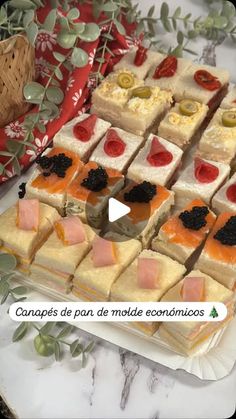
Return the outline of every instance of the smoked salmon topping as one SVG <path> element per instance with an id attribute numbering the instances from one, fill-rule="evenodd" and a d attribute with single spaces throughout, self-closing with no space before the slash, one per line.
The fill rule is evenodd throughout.
<path id="1" fill-rule="evenodd" d="M 162 145 L 157 137 L 154 137 L 152 141 L 150 151 L 147 157 L 147 160 L 151 166 L 157 167 L 169 165 L 173 159 L 173 156 L 171 152 L 170 152 Z"/>
<path id="2" fill-rule="evenodd" d="M 181 291 L 181 294 L 183 301 L 188 302 L 199 302 L 204 300 L 205 277 L 194 277 L 188 276 L 190 277 L 185 277 Z"/>
<path id="3" fill-rule="evenodd" d="M 79 122 L 74 126 L 73 131 L 75 137 L 79 140 L 83 142 L 85 142 L 89 141 L 94 133 L 95 126 L 98 118 L 96 115 L 93 114 L 91 115 L 82 121 Z"/>
<path id="4" fill-rule="evenodd" d="M 201 183 L 210 183 L 216 180 L 219 174 L 219 168 L 215 166 L 197 157 L 194 162 L 195 170 L 195 176 L 197 180 Z"/>
<path id="5" fill-rule="evenodd" d="M 211 258 L 218 261 L 222 261 L 229 264 L 236 264 L 236 246 L 232 245 L 230 240 L 227 236 L 222 235 L 222 231 L 229 230 L 229 235 L 232 239 L 232 243 L 235 242 L 236 233 L 235 226 L 235 221 L 236 217 L 235 213 L 229 212 L 224 212 L 219 215 L 209 236 L 207 240 L 204 248 L 204 252 Z M 229 225 L 226 223 L 230 221 Z M 225 229 L 226 224 L 228 228 Z"/>
<path id="6" fill-rule="evenodd" d="M 168 242 L 179 244 L 188 247 L 192 248 L 196 248 L 202 243 L 206 236 L 213 226 L 216 217 L 212 212 L 208 211 L 207 215 L 204 216 L 206 223 L 205 225 L 198 229 L 194 227 L 198 227 L 198 222 L 193 220 L 191 216 L 190 217 L 189 223 L 185 226 L 181 219 L 177 216 L 173 216 L 168 219 L 162 226 L 160 231 L 163 231 L 167 237 Z M 185 207 L 185 211 L 182 212 L 182 215 L 186 210 L 189 214 L 194 207 L 201 208 L 206 208 L 204 202 L 199 199 L 195 199 Z M 194 228 L 187 227 L 187 225 L 189 226 Z M 203 211 L 206 212 L 206 210 Z"/>
<path id="7" fill-rule="evenodd" d="M 234 246 L 236 245 L 236 216 L 231 216 L 233 217 L 230 217 L 223 227 L 217 231 L 217 232 L 214 236 L 214 238 L 222 243 L 223 245 Z"/>
<path id="8" fill-rule="evenodd" d="M 117 261 L 115 243 L 112 242 L 108 240 L 106 240 L 100 237 L 96 237 L 93 241 L 92 246 L 92 258 L 94 267 L 101 267 L 113 265 L 117 263 Z"/>
<path id="9" fill-rule="evenodd" d="M 84 227 L 80 219 L 76 216 L 71 216 L 69 217 L 63 218 L 55 223 L 55 230 L 59 238 L 63 243 L 65 245 L 72 245 L 84 242 L 86 238 Z"/>
<path id="10" fill-rule="evenodd" d="M 147 258 L 139 257 L 137 263 L 137 279 L 138 285 L 140 288 L 149 289 L 156 289 L 160 287 L 159 284 L 159 280 L 160 268 L 159 263 L 156 259 L 152 258 Z"/>
<path id="11" fill-rule="evenodd" d="M 19 229 L 29 231 L 37 231 L 39 226 L 40 214 L 40 207 L 39 200 L 37 199 L 22 199 L 18 201 L 17 210 L 17 216 L 16 225 L 17 225 Z"/>

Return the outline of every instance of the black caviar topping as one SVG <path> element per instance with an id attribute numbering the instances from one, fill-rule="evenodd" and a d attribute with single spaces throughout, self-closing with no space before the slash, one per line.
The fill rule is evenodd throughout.
<path id="1" fill-rule="evenodd" d="M 25 189 L 26 184 L 27 183 L 23 182 L 19 185 L 19 191 L 18 193 L 19 199 L 23 199 L 25 195 L 26 191 L 26 187 Z"/>
<path id="2" fill-rule="evenodd" d="M 215 239 L 219 241 L 224 245 L 227 245 L 232 246 L 236 245 L 236 216 L 232 216 L 221 229 L 217 231 L 217 232 L 214 236 Z"/>
<path id="3" fill-rule="evenodd" d="M 146 203 L 150 202 L 155 195 L 156 195 L 157 191 L 156 185 L 151 184 L 150 182 L 145 181 L 140 184 L 136 185 L 128 192 L 124 194 L 124 200 L 127 202 L 133 202 Z"/>
<path id="4" fill-rule="evenodd" d="M 209 213 L 209 209 L 205 206 L 195 206 L 189 211 L 186 210 L 179 214 L 179 218 L 182 222 L 185 228 L 187 228 L 193 230 L 199 230 L 206 225 L 207 222 L 205 218 L 208 213 Z"/>
<path id="5" fill-rule="evenodd" d="M 90 190 L 96 192 L 100 191 L 106 187 L 108 182 L 108 175 L 105 169 L 100 166 L 96 169 L 91 169 L 88 173 L 88 177 L 83 179 L 81 186 L 85 187 L 85 188 Z"/>
<path id="6" fill-rule="evenodd" d="M 51 157 L 45 156 L 41 156 L 37 157 L 36 162 L 41 168 L 43 172 L 42 171 L 43 176 L 47 177 L 51 175 L 50 174 L 54 173 L 59 177 L 60 177 L 64 178 L 66 174 L 66 170 L 72 165 L 72 158 L 69 157 L 64 154 L 66 153 L 60 153 L 57 155 L 55 155 Z"/>

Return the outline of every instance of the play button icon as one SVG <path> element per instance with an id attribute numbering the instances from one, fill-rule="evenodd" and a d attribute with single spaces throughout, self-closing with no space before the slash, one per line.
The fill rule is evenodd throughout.
<path id="1" fill-rule="evenodd" d="M 130 213 L 131 210 L 130 207 L 122 203 L 116 199 L 114 198 L 110 198 L 108 204 L 108 218 L 109 222 L 114 222 L 118 220 L 124 216 Z"/>

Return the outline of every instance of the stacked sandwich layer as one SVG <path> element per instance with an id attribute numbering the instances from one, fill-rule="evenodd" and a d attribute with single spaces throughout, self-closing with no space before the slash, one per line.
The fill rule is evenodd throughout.
<path id="1" fill-rule="evenodd" d="M 233 315 L 234 295 L 236 288 L 236 180 L 234 172 L 234 161 L 236 153 L 236 91 L 233 87 L 226 95 L 230 76 L 226 70 L 194 64 L 187 60 L 150 51 L 141 46 L 131 50 L 115 67 L 113 72 L 105 78 L 93 93 L 91 114 L 84 114 L 67 123 L 55 136 L 53 147 L 37 158 L 37 167 L 26 185 L 26 197 L 0 216 L 0 250 L 16 255 L 19 269 L 30 274 L 32 280 L 59 292 L 73 295 L 88 301 L 220 301 L 228 306 L 228 315 L 224 322 L 210 323 L 177 322 L 163 323 L 160 328 L 161 337 L 186 354 L 191 353 L 206 339 L 230 321 Z M 110 224 L 107 216 L 109 200 L 112 196 L 130 208 L 129 214 Z M 132 324 L 146 334 L 151 335 L 161 326 L 157 322 Z"/>

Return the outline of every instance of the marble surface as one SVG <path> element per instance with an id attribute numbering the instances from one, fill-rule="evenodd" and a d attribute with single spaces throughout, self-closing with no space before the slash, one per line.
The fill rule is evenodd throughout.
<path id="1" fill-rule="evenodd" d="M 17 325 L 7 315 L 8 305 L 0 306 L 0 393 L 16 416 L 20 418 L 113 418 L 146 418 L 150 419 L 165 418 L 223 418 L 230 417 L 235 410 L 236 378 L 236 366 L 229 376 L 216 382 L 202 381 L 182 371 L 173 371 L 157 363 L 152 362 L 107 342 L 96 339 L 96 346 L 89 358 L 86 368 L 82 369 L 80 360 L 71 360 L 70 355 L 66 355 L 59 364 L 50 358 L 42 358 L 36 355 L 30 337 L 19 343 L 11 343 L 11 337 Z M 236 56 L 236 50 L 227 44 L 215 43 L 204 40 L 195 44 L 194 49 L 200 53 L 198 59 L 205 63 L 227 67 L 230 71 L 233 79 Z M 174 9 L 179 3 L 186 13 L 190 11 L 196 16 L 204 12 L 204 3 L 190 0 L 172 0 L 170 7 Z M 144 12 L 153 4 L 153 0 L 139 0 L 140 5 Z M 92 337 L 79 330 L 75 334 L 81 336 L 82 340 L 89 341 Z M 9 183 L 0 189 L 0 195 L 9 187 Z M 14 194 L 11 201 L 10 206 L 14 201 Z"/>

